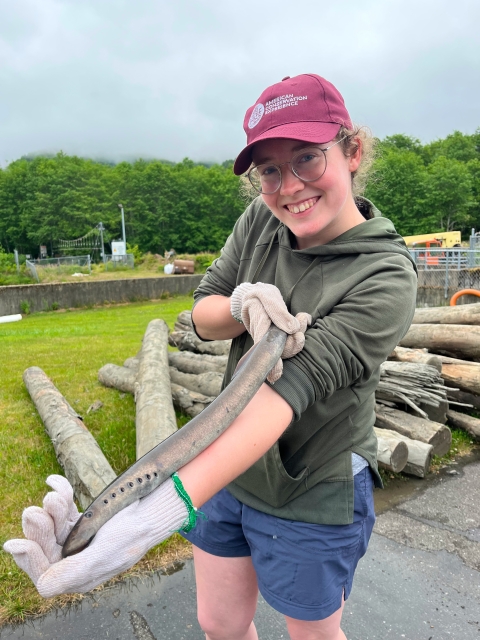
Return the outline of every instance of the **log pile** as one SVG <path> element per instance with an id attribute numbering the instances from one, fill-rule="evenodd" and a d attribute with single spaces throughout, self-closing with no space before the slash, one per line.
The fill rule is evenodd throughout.
<path id="1" fill-rule="evenodd" d="M 449 422 L 452 426 L 466 430 L 475 440 L 480 441 L 480 421 L 468 414 L 472 409 L 480 411 L 480 302 L 450 307 L 442 307 L 417 309 L 411 326 L 405 337 L 390 356 L 389 361 L 423 363 L 437 368 L 444 383 L 449 407 L 446 414 Z M 452 410 L 452 406 L 459 410 Z"/>
<path id="2" fill-rule="evenodd" d="M 451 444 L 451 433 L 445 422 L 467 431 L 473 439 L 480 441 L 480 420 L 463 412 L 471 408 L 480 409 L 480 303 L 452 308 L 418 309 L 408 333 L 381 368 L 376 397 L 376 414 L 375 431 L 377 436 L 379 466 L 394 472 L 401 471 L 421 477 L 426 476 L 433 455 L 444 456 Z M 98 372 L 99 381 L 104 385 L 134 395 L 136 406 L 137 458 L 177 429 L 174 407 L 191 417 L 198 415 L 220 393 L 231 341 L 202 342 L 193 331 L 191 312 L 185 311 L 179 314 L 172 334 L 161 320 L 152 321 L 147 328 L 140 351 L 124 361 L 123 365 L 105 364 Z M 57 457 L 73 487 L 77 498 L 84 508 L 116 476 L 80 417 L 40 369 L 31 366 L 24 374 L 25 384 L 41 416 L 54 445 Z M 168 343 L 179 350 L 168 352 Z"/>

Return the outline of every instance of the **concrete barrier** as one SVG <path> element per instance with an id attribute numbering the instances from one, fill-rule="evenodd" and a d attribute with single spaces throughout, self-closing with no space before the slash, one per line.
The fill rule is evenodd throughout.
<path id="1" fill-rule="evenodd" d="M 26 304 L 31 312 L 65 308 L 94 306 L 104 304 L 159 299 L 166 294 L 174 294 L 187 295 L 195 289 L 202 279 L 202 275 L 174 275 L 154 278 L 144 278 L 51 284 L 41 284 L 6 286 L 0 286 L 0 316 L 16 314 L 22 311 L 22 303 Z M 446 299 L 444 288 L 419 287 L 417 293 L 417 307 L 427 307 L 448 305 L 451 297 L 458 289 L 449 289 Z M 459 299 L 458 304 L 477 302 L 478 298 L 471 296 L 465 296 Z"/>
<path id="2" fill-rule="evenodd" d="M 78 307 L 87 307 L 111 303 L 132 302 L 137 301 L 159 299 L 166 294 L 174 294 L 187 295 L 195 289 L 202 279 L 202 275 L 176 275 L 169 277 L 143 278 L 66 283 L 57 283 L 5 286 L 0 286 L 0 316 L 19 313 L 27 304 L 30 312 L 46 311 L 54 309 Z"/>

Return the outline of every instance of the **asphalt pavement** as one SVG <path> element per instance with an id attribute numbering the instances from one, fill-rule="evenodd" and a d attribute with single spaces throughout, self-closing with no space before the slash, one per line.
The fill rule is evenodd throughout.
<path id="1" fill-rule="evenodd" d="M 480 640 L 480 461 L 463 466 L 459 465 L 445 470 L 439 477 L 423 486 L 417 483 L 413 493 L 379 516 L 368 551 L 358 568 L 352 593 L 346 604 L 342 627 L 350 640 Z M 203 640 L 204 636 L 196 620 L 195 605 L 195 585 L 192 560 L 176 565 L 169 574 L 159 572 L 150 578 L 132 580 L 103 591 L 98 596 L 85 599 L 79 607 L 56 611 L 17 627 L 1 627 L 0 640 L 66 640 Z M 260 598 L 255 620 L 260 640 L 287 640 L 288 636 L 282 616 L 273 610 Z"/>

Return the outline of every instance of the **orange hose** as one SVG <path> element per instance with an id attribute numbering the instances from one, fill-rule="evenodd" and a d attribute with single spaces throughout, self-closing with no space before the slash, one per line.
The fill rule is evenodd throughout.
<path id="1" fill-rule="evenodd" d="M 464 295 L 473 295 L 479 297 L 480 297 L 480 292 L 479 290 L 471 289 L 464 289 L 455 293 L 452 297 L 450 301 L 450 306 L 456 306 L 456 301 L 457 303 L 458 298 Z"/>

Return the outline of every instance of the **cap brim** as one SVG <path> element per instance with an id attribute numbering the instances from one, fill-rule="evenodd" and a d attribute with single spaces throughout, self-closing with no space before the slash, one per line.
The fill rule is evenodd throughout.
<path id="1" fill-rule="evenodd" d="M 275 127 L 266 131 L 257 137 L 242 150 L 234 162 L 233 170 L 235 175 L 240 175 L 246 172 L 249 168 L 252 162 L 252 157 L 251 157 L 253 146 L 260 141 L 274 138 L 293 139 L 316 144 L 321 144 L 329 142 L 337 135 L 341 125 L 336 123 L 306 122 L 296 122 Z"/>

